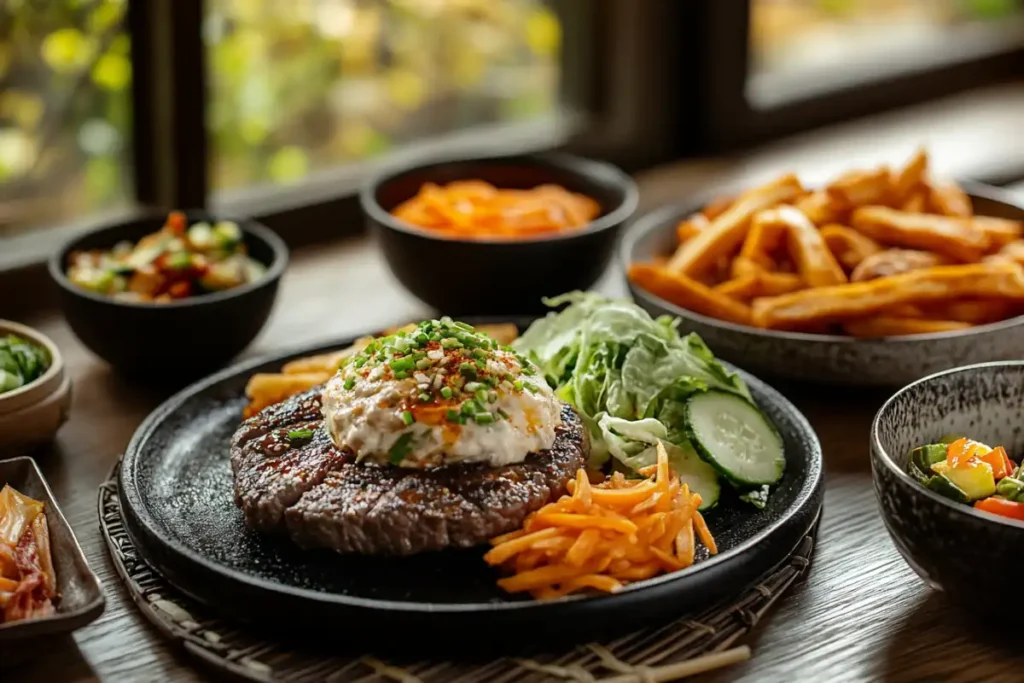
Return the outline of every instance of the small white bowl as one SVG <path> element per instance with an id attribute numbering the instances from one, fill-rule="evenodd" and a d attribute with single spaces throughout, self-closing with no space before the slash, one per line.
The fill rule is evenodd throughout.
<path id="1" fill-rule="evenodd" d="M 52 439 L 59 427 L 66 421 L 71 399 L 71 381 L 66 374 L 62 356 L 56 345 L 46 336 L 30 327 L 6 320 L 0 320 L 0 336 L 12 333 L 46 348 L 51 358 L 51 365 L 44 374 L 32 382 L 17 389 L 0 394 L 0 453 L 36 446 Z"/>

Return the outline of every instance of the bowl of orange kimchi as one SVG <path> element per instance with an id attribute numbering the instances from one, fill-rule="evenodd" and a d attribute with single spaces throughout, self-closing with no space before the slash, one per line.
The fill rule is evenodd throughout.
<path id="1" fill-rule="evenodd" d="M 543 311 L 542 298 L 592 286 L 607 270 L 620 229 L 632 215 L 639 199 L 636 187 L 629 175 L 606 163 L 560 154 L 526 154 L 522 155 L 445 160 L 387 170 L 364 187 L 360 202 L 370 230 L 375 234 L 392 273 L 406 289 L 428 305 L 451 314 L 515 314 Z"/>
<path id="2" fill-rule="evenodd" d="M 0 460 L 0 665 L 25 657 L 33 651 L 32 641 L 59 633 L 66 633 L 81 627 L 96 619 L 104 610 L 105 601 L 98 578 L 90 569 L 70 527 L 57 506 L 51 491 L 31 457 Z"/>

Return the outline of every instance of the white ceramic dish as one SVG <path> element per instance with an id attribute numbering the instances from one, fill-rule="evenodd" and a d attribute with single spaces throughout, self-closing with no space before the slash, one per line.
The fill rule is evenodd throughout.
<path id="1" fill-rule="evenodd" d="M 44 374 L 34 381 L 17 389 L 0 394 L 0 453 L 10 453 L 17 449 L 30 448 L 50 440 L 62 424 L 66 421 L 71 397 L 71 382 L 66 373 L 62 356 L 56 345 L 46 336 L 30 327 L 7 320 L 0 320 L 0 335 L 12 333 L 46 348 L 51 358 L 51 365 Z"/>

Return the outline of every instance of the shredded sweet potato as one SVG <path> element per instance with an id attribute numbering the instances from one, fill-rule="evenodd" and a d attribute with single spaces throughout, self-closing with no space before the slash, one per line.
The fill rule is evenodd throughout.
<path id="1" fill-rule="evenodd" d="M 582 468 L 569 486 L 570 493 L 530 515 L 521 529 L 492 539 L 492 549 L 483 557 L 489 565 L 502 567 L 511 575 L 498 580 L 498 585 L 509 593 L 527 592 L 539 599 L 552 599 L 583 590 L 617 592 L 628 583 L 683 569 L 695 563 L 696 538 L 714 555 L 718 548 L 705 521 L 698 510 L 702 499 L 687 488 L 670 468 L 666 451 L 659 442 L 657 465 L 643 470 L 647 479 L 627 481 L 619 472 L 596 485 Z"/>

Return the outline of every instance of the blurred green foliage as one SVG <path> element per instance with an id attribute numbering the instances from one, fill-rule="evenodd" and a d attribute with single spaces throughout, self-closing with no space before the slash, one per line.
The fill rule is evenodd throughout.
<path id="1" fill-rule="evenodd" d="M 4 0 L 0 5 L 0 233 L 34 224 L 50 222 L 73 214 L 121 204 L 130 193 L 130 42 L 123 28 L 127 0 Z"/>
<path id="2" fill-rule="evenodd" d="M 490 122 L 528 118 L 551 110 L 557 105 L 560 25 L 552 10 L 540 0 L 294 0 L 284 3 L 267 0 L 208 0 L 204 34 L 208 46 L 211 95 L 208 119 L 213 136 L 212 180 L 216 188 L 230 188 L 261 182 L 291 183 L 316 169 L 376 155 L 404 142 Z"/>
<path id="3" fill-rule="evenodd" d="M 208 90 L 207 121 L 211 138 L 211 177 L 215 190 L 259 183 L 293 184 L 314 170 L 377 155 L 406 142 L 491 122 L 531 118 L 553 110 L 557 103 L 561 28 L 552 10 L 541 0 L 207 0 L 203 34 L 207 46 Z M 125 20 L 128 0 L 0 0 L 0 234 L 124 204 L 131 196 L 131 66 Z"/>

